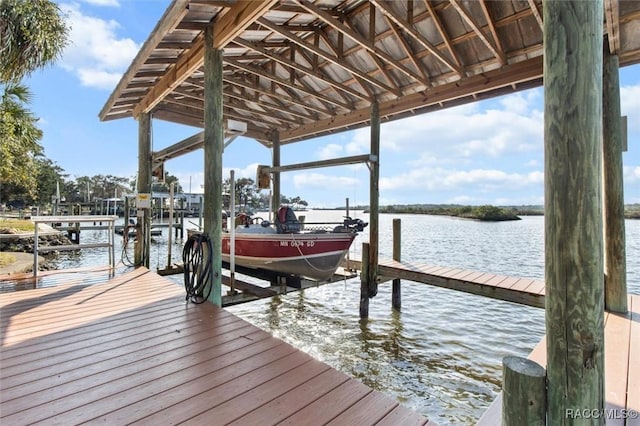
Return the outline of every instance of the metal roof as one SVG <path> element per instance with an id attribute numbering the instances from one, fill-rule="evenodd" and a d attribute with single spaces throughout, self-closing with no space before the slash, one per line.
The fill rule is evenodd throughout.
<path id="1" fill-rule="evenodd" d="M 224 118 L 248 123 L 248 135 L 270 147 L 270 133 L 277 128 L 281 143 L 288 143 L 368 125 L 371 103 L 377 99 L 382 122 L 542 85 L 542 0 L 394 0 L 263 0 L 243 1 L 173 0 L 100 112 L 100 120 L 136 117 L 142 112 L 151 112 L 154 118 L 203 128 L 203 51 L 204 28 L 214 22 L 214 46 L 223 49 Z M 603 30 L 611 51 L 619 56 L 621 67 L 640 62 L 640 1 L 605 0 L 605 19 Z"/>

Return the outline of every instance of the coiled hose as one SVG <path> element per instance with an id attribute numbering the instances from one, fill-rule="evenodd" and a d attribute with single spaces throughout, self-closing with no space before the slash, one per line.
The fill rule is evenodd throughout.
<path id="1" fill-rule="evenodd" d="M 182 256 L 184 268 L 184 279 L 186 294 L 186 300 L 198 304 L 202 303 L 207 300 L 211 292 L 212 288 L 210 284 L 210 272 L 212 265 L 212 245 L 208 236 L 203 233 L 197 233 L 190 236 L 187 240 L 184 247 Z"/>

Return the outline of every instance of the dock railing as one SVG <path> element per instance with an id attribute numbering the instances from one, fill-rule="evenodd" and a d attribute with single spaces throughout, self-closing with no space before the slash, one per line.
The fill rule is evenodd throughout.
<path id="1" fill-rule="evenodd" d="M 33 275 L 37 278 L 38 270 L 38 253 L 46 251 L 66 251 L 86 248 L 109 247 L 109 265 L 115 270 L 115 249 L 114 245 L 115 237 L 115 222 L 118 218 L 117 216 L 105 215 L 74 215 L 72 216 L 32 216 L 31 220 L 35 225 L 33 254 L 34 252 Z M 106 222 L 108 231 L 107 242 L 78 244 L 47 246 L 39 247 L 39 223 L 69 223 L 94 222 Z"/>

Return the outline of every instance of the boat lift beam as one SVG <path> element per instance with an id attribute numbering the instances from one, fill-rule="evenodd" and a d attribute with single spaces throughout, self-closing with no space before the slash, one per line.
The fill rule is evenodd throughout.
<path id="1" fill-rule="evenodd" d="M 261 171 L 265 173 L 276 173 L 317 168 L 365 163 L 375 162 L 377 159 L 375 155 L 367 154 L 366 155 L 362 155 L 346 157 L 335 159 L 323 160 L 275 167 L 261 166 Z"/>
<path id="2" fill-rule="evenodd" d="M 204 130 L 197 133 L 170 146 L 162 149 L 158 151 L 152 152 L 152 169 L 154 170 L 161 166 L 166 161 L 189 153 L 195 151 L 204 147 Z M 228 146 L 239 136 L 246 133 L 247 128 L 246 123 L 233 120 L 226 120 L 224 134 L 225 141 L 224 148 Z"/>

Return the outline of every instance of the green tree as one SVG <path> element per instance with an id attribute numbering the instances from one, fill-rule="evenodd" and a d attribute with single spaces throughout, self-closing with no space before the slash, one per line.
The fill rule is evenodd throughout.
<path id="1" fill-rule="evenodd" d="M 1 0 L 0 5 L 0 79 L 3 83 L 10 82 L 17 82 L 35 70 L 51 64 L 60 57 L 68 41 L 68 35 L 69 29 L 57 4 L 49 0 Z"/>
<path id="2" fill-rule="evenodd" d="M 169 192 L 171 183 L 174 183 L 174 194 L 182 193 L 183 189 L 179 182 L 179 179 L 175 176 L 172 175 L 165 171 L 165 176 L 163 182 L 157 182 L 152 184 L 152 191 L 157 192 Z"/>
<path id="3" fill-rule="evenodd" d="M 28 89 L 24 86 L 12 83 L 5 86 L 0 103 L 0 181 L 5 185 L 16 185 L 21 187 L 30 195 L 35 196 L 37 171 L 35 157 L 43 152 L 39 141 L 42 137 L 42 131 L 36 127 L 37 118 L 25 107 L 31 101 L 31 95 Z"/>
<path id="4" fill-rule="evenodd" d="M 57 4 L 49 0 L 0 0 L 0 100 L 0 181 L 3 186 L 14 185 L 21 187 L 31 196 L 36 196 L 37 187 L 36 178 L 37 172 L 35 157 L 42 153 L 42 148 L 39 142 L 42 137 L 42 131 L 36 127 L 37 119 L 26 107 L 32 98 L 27 88 L 20 84 L 20 80 L 35 70 L 53 62 L 60 56 L 68 41 L 68 28 Z"/>

